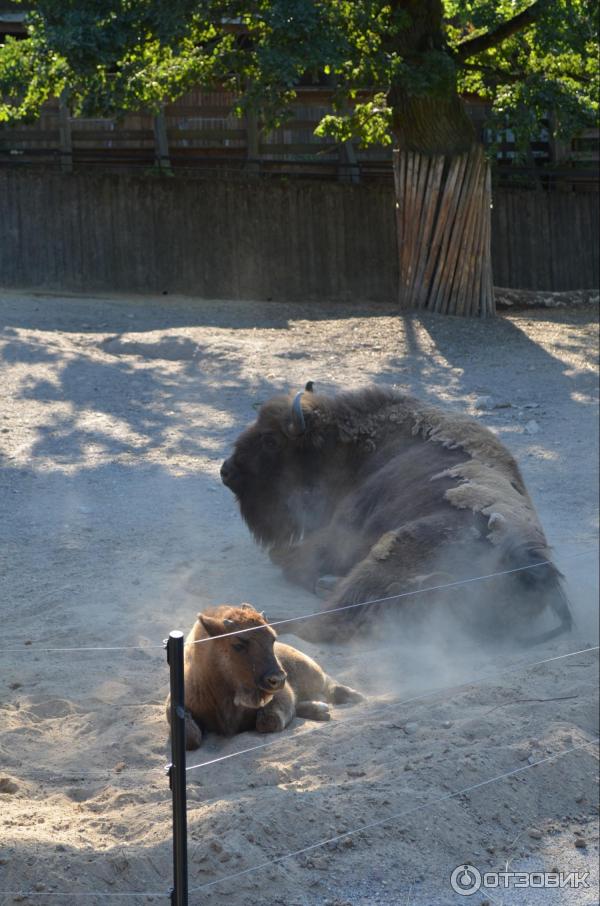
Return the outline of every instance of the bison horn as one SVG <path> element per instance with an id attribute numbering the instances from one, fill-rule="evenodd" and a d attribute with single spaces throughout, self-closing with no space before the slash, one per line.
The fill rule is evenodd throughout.
<path id="1" fill-rule="evenodd" d="M 227 618 L 223 619 L 223 624 L 225 628 L 229 629 L 235 626 L 235 622 L 230 619 Z"/>
<path id="2" fill-rule="evenodd" d="M 305 386 L 305 392 L 310 392 L 310 393 L 314 392 L 314 382 L 312 381 L 308 381 Z"/>
<path id="3" fill-rule="evenodd" d="M 293 429 L 295 434 L 302 434 L 307 430 L 301 403 L 302 396 L 304 391 L 301 392 L 297 393 L 294 399 L 292 407 L 292 419 Z"/>

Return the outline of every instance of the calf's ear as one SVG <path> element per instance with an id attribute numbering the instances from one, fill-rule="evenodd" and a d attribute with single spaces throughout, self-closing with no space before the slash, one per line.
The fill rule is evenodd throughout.
<path id="1" fill-rule="evenodd" d="M 221 635 L 227 631 L 222 622 L 216 618 L 203 614 L 199 614 L 198 619 L 208 634 L 211 636 Z"/>

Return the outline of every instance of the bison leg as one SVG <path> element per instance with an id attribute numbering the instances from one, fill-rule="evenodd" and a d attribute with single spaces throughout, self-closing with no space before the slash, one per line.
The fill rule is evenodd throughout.
<path id="1" fill-rule="evenodd" d="M 461 525 L 464 515 L 458 511 L 455 522 L 445 514 L 443 521 L 436 516 L 416 520 L 381 536 L 365 558 L 359 561 L 349 573 L 340 580 L 327 600 L 325 613 L 313 619 L 289 623 L 285 629 L 308 641 L 335 641 L 346 640 L 367 624 L 367 613 L 378 607 L 376 603 L 369 605 L 370 600 L 388 599 L 384 605 L 401 605 L 404 612 L 422 607 L 421 601 L 410 597 L 402 600 L 400 596 L 405 592 L 420 589 L 424 575 L 430 571 L 435 552 L 448 545 L 452 535 Z M 337 613 L 326 613 L 337 608 L 346 608 Z"/>
<path id="2" fill-rule="evenodd" d="M 326 599 L 335 588 L 340 579 L 340 576 L 324 575 L 317 580 L 315 587 L 315 593 L 318 597 Z"/>
<path id="3" fill-rule="evenodd" d="M 274 548 L 269 553 L 270 558 L 274 564 L 280 567 L 287 581 L 305 588 L 314 593 L 316 583 L 322 571 L 320 563 L 321 559 L 320 555 L 321 545 L 317 538 L 310 538 L 306 541 L 284 548 Z"/>
<path id="4" fill-rule="evenodd" d="M 185 712 L 185 728 L 186 750 L 192 750 L 196 749 L 201 745 L 202 739 L 202 730 L 190 711 L 186 707 Z M 167 721 L 170 726 L 170 704 L 171 700 L 169 695 L 166 701 L 166 713 Z"/>
<path id="5" fill-rule="evenodd" d="M 364 701 L 365 697 L 359 692 L 348 686 L 337 682 L 329 676 L 326 679 L 326 688 L 329 701 L 335 704 L 355 703 Z"/>
<path id="6" fill-rule="evenodd" d="M 185 717 L 185 730 L 186 750 L 192 750 L 197 749 L 201 745 L 202 739 L 202 730 L 190 712 L 186 708 Z"/>
<path id="7" fill-rule="evenodd" d="M 295 698 L 290 686 L 286 683 L 283 688 L 277 692 L 266 706 L 258 709 L 256 715 L 256 730 L 261 733 L 279 732 L 286 728 L 291 722 L 294 716 L 295 710 Z"/>
<path id="8" fill-rule="evenodd" d="M 329 721 L 331 717 L 329 706 L 326 702 L 314 701 L 303 701 L 296 704 L 296 716 L 315 721 Z"/>
<path id="9" fill-rule="evenodd" d="M 356 532 L 346 532 L 337 525 L 335 532 L 335 543 L 332 544 L 331 528 L 328 526 L 313 533 L 302 542 L 283 548 L 275 548 L 270 551 L 271 560 L 281 568 L 286 579 L 292 583 L 297 584 L 320 596 L 324 593 L 328 593 L 336 585 L 339 576 L 345 575 L 352 566 L 365 552 L 365 545 Z"/>

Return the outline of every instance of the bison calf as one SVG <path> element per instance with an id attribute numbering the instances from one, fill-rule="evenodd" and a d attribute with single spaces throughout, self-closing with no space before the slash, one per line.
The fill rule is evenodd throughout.
<path id="1" fill-rule="evenodd" d="M 251 605 L 245 603 L 239 607 L 222 605 L 200 614 L 186 641 L 184 672 L 185 676 L 186 748 L 195 750 L 200 744 L 204 730 L 229 736 L 254 728 L 260 732 L 277 732 L 289 725 L 295 715 L 314 720 L 328 720 L 330 716 L 328 703 L 338 704 L 363 700 L 361 694 L 329 677 L 314 660 L 291 646 L 277 642 L 275 631 Z M 169 700 L 167 700 L 167 719 L 170 715 Z"/>

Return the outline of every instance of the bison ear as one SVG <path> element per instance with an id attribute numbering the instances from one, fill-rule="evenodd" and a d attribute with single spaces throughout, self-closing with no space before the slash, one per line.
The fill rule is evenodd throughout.
<path id="1" fill-rule="evenodd" d="M 211 636 L 215 636 L 223 634 L 226 630 L 221 622 L 216 618 L 203 614 L 199 614 L 198 617 L 200 622 L 210 637 Z"/>

